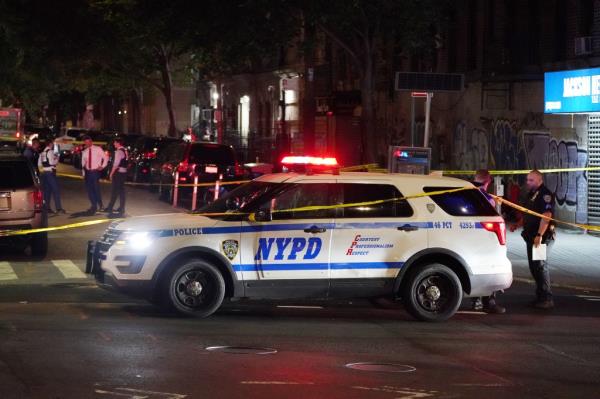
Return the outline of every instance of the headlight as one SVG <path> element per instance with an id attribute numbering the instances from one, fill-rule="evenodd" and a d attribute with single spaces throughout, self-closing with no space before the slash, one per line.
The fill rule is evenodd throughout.
<path id="1" fill-rule="evenodd" d="M 148 232 L 124 232 L 121 236 L 116 242 L 116 244 L 121 245 L 127 245 L 135 249 L 145 249 L 149 247 L 152 243 L 156 237 L 156 235 L 152 233 Z"/>

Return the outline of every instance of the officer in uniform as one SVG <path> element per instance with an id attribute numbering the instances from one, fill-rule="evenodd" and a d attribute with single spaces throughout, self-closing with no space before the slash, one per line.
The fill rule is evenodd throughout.
<path id="1" fill-rule="evenodd" d="M 44 196 L 45 205 L 48 213 L 55 213 L 50 206 L 51 197 L 54 197 L 56 213 L 66 213 L 62 207 L 58 182 L 56 175 L 56 166 L 58 163 L 58 158 L 53 150 L 54 144 L 53 138 L 49 137 L 46 142 L 45 148 L 39 156 L 38 163 Z"/>
<path id="2" fill-rule="evenodd" d="M 525 213 L 522 220 L 523 226 L 522 236 L 526 243 L 528 260 L 530 271 L 536 283 L 536 300 L 532 306 L 541 309 L 550 309 L 554 307 L 549 270 L 547 260 L 532 260 L 532 256 L 533 248 L 543 244 L 547 245 L 546 255 L 548 255 L 555 238 L 555 229 L 554 222 L 532 215 Z M 525 205 L 527 209 L 547 217 L 553 217 L 554 213 L 554 194 L 544 186 L 542 173 L 537 170 L 532 170 L 527 176 L 527 185 L 529 192 Z M 515 230 L 516 226 L 511 226 L 511 231 Z"/>
<path id="3" fill-rule="evenodd" d="M 506 312 L 506 308 L 497 303 L 497 292 L 493 291 L 489 297 L 474 298 L 472 302 L 472 306 L 474 310 L 482 310 L 487 313 L 496 314 L 503 314 Z M 495 208 L 496 204 L 495 199 L 488 193 L 489 187 L 493 180 L 491 175 L 487 169 L 481 169 L 476 172 L 474 180 L 472 183 L 479 189 L 491 205 Z"/>
<path id="4" fill-rule="evenodd" d="M 112 182 L 111 193 L 111 198 L 107 207 L 104 211 L 109 213 L 109 217 L 123 217 L 125 210 L 125 186 L 127 171 L 128 154 L 123 145 L 123 138 L 118 138 L 114 140 L 115 153 L 114 156 L 114 160 L 110 174 L 110 178 Z M 116 202 L 118 196 L 119 198 L 119 207 L 116 213 L 113 213 L 113 208 Z"/>

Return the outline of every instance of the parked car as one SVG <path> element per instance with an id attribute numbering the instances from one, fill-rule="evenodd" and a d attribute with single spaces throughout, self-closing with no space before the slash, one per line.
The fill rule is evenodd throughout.
<path id="1" fill-rule="evenodd" d="M 181 140 L 172 138 L 162 138 L 147 136 L 139 136 L 130 151 L 128 173 L 128 180 L 135 182 L 150 182 L 150 174 L 151 162 L 156 159 L 157 155 L 170 144 L 181 142 Z"/>
<path id="2" fill-rule="evenodd" d="M 74 148 L 78 143 L 77 142 L 81 140 L 82 136 L 88 133 L 88 129 L 82 128 L 75 127 L 71 128 L 63 129 L 59 135 L 55 140 L 55 144 L 59 146 L 59 160 L 62 162 L 72 162 L 72 155 Z"/>
<path id="3" fill-rule="evenodd" d="M 151 182 L 159 187 L 161 199 L 171 200 L 173 196 L 173 185 L 177 175 L 179 184 L 187 184 L 194 183 L 196 176 L 198 183 L 214 182 L 220 178 L 225 181 L 249 178 L 248 170 L 238 163 L 236 154 L 232 146 L 206 142 L 198 142 L 190 143 L 184 142 L 171 144 L 151 163 Z M 214 196 L 214 189 L 204 187 L 199 190 L 199 198 L 201 203 L 205 203 Z M 180 197 L 192 194 L 192 187 L 183 186 L 179 192 Z"/>
<path id="4" fill-rule="evenodd" d="M 44 207 L 42 191 L 36 168 L 24 157 L 12 152 L 2 151 L 0 155 L 0 230 L 17 230 L 48 227 L 47 213 Z M 0 245 L 24 250 L 27 246 L 31 246 L 31 255 L 44 257 L 47 253 L 48 243 L 47 232 L 27 235 L 0 237 Z"/>
<path id="5" fill-rule="evenodd" d="M 27 145 L 31 145 L 31 141 L 36 138 L 42 142 L 52 135 L 52 131 L 49 127 L 41 125 L 25 125 L 25 137 Z"/>

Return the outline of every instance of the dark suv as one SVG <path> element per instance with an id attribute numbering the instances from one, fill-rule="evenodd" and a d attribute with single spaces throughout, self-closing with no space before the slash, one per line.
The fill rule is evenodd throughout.
<path id="1" fill-rule="evenodd" d="M 157 157 L 161 151 L 165 149 L 168 145 L 181 142 L 181 140 L 173 138 L 164 138 L 145 136 L 140 136 L 131 147 L 129 154 L 128 180 L 135 182 L 149 182 L 151 173 L 150 172 L 151 164 Z"/>
<path id="2" fill-rule="evenodd" d="M 198 176 L 198 183 L 214 182 L 220 178 L 225 181 L 243 179 L 248 177 L 243 167 L 239 165 L 234 149 L 230 146 L 220 144 L 204 142 L 198 142 L 190 143 L 185 142 L 170 144 L 157 158 L 152 164 L 151 171 L 153 184 L 158 187 L 162 199 L 172 200 L 173 194 L 173 185 L 177 174 L 179 184 L 189 184 L 194 183 L 195 177 Z M 200 202 L 207 202 L 211 188 L 201 187 L 199 191 Z M 180 187 L 179 196 L 189 195 L 192 191 L 192 187 Z"/>
<path id="3" fill-rule="evenodd" d="M 47 214 L 43 205 L 43 196 L 36 170 L 26 158 L 17 154 L 1 152 L 0 157 L 0 230 L 17 230 L 48 227 L 48 221 Z M 32 256 L 46 256 L 48 244 L 47 232 L 35 234 L 3 237 L 0 232 L 0 247 L 8 247 L 24 249 L 30 244 Z"/>

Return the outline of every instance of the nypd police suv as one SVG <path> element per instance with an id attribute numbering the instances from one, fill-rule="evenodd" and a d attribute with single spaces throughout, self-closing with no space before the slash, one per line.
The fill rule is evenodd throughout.
<path id="1" fill-rule="evenodd" d="M 457 311 L 464 296 L 486 296 L 495 291 L 508 288 L 512 282 L 512 269 L 507 254 L 504 222 L 478 189 L 451 190 L 471 185 L 461 180 L 441 177 L 376 173 L 282 173 L 263 176 L 237 188 L 202 210 L 202 214 L 173 214 L 133 218 L 113 223 L 98 241 L 89 243 L 87 270 L 94 275 L 101 286 L 144 297 L 156 304 L 167 305 L 184 314 L 205 317 L 215 312 L 226 298 L 323 298 L 382 297 L 401 298 L 410 313 L 420 320 L 437 321 L 448 319 Z"/>

